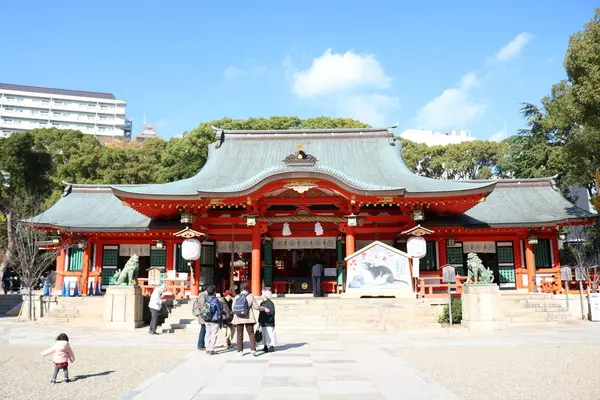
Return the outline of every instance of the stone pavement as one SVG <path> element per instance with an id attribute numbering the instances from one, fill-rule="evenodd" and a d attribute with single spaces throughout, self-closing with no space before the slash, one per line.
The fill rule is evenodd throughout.
<path id="1" fill-rule="evenodd" d="M 225 398 L 229 400 L 246 399 L 328 400 L 341 399 L 381 400 L 386 399 L 458 399 L 436 382 L 430 380 L 408 366 L 402 359 L 388 356 L 376 343 L 347 342 L 324 337 L 312 339 L 309 343 L 299 342 L 282 345 L 277 352 L 254 357 L 250 353 L 240 358 L 233 351 L 214 356 L 208 356 L 203 352 L 197 352 L 178 365 L 142 384 L 125 397 L 145 400 L 170 398 L 177 399 L 197 399 L 208 400 Z"/>
<path id="2" fill-rule="evenodd" d="M 572 352 L 590 352 L 589 363 L 583 366 L 586 371 L 595 361 L 596 349 L 600 349 L 600 324 L 588 323 L 513 329 L 504 332 L 472 333 L 460 328 L 402 332 L 382 335 L 356 335 L 283 333 L 279 335 L 280 346 L 278 352 L 254 357 L 248 354 L 243 357 L 230 353 L 210 356 L 195 350 L 195 336 L 171 334 L 152 336 L 144 329 L 128 332 L 61 326 L 57 327 L 15 322 L 9 318 L 0 318 L 0 346 L 48 346 L 60 332 L 65 331 L 75 346 L 190 349 L 187 355 L 173 363 L 165 361 L 161 372 L 152 377 L 147 376 L 133 383 L 124 398 L 129 399 L 247 399 L 459 399 L 448 388 L 467 399 L 479 399 L 481 385 L 491 385 L 502 372 L 494 370 L 496 363 L 504 362 L 505 375 L 515 360 L 521 362 L 520 370 L 534 369 L 544 360 L 549 359 L 544 371 L 569 371 L 577 376 L 584 372 L 572 370 L 578 367 L 577 360 L 564 360 L 556 355 Z M 470 354 L 472 367 L 482 371 L 484 382 L 470 382 L 466 380 L 468 364 L 450 372 L 461 354 Z M 492 394 L 484 398 L 523 398 L 507 396 L 517 391 L 506 392 L 494 388 L 497 397 Z M 419 362 L 423 357 L 437 361 L 428 364 Z M 556 378 L 549 375 L 548 380 L 555 382 Z M 527 359 L 529 352 L 537 356 Z M 570 398 L 589 398 L 582 395 Z M 531 387 L 524 380 L 524 387 Z M 568 392 L 570 384 L 563 389 Z M 470 385 L 468 390 L 461 387 Z"/>

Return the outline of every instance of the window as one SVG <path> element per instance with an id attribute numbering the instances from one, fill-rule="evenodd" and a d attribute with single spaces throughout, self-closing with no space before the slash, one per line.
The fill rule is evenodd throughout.
<path id="1" fill-rule="evenodd" d="M 501 287 L 516 287 L 516 275 L 514 261 L 514 251 L 512 242 L 496 242 L 498 268 L 498 282 Z"/>
<path id="2" fill-rule="evenodd" d="M 181 244 L 177 244 L 176 247 L 176 259 L 175 268 L 176 272 L 189 273 L 189 268 L 187 262 L 181 255 Z"/>
<path id="3" fill-rule="evenodd" d="M 533 245 L 533 252 L 534 250 L 536 268 L 552 268 L 551 255 L 551 247 L 549 239 L 538 239 L 538 243 Z"/>
<path id="4" fill-rule="evenodd" d="M 420 262 L 420 271 L 436 271 L 438 268 L 437 264 L 437 260 L 436 241 L 426 241 L 426 255 Z"/>
<path id="5" fill-rule="evenodd" d="M 159 249 L 151 248 L 150 253 L 150 267 L 166 267 L 166 250 L 164 249 Z"/>
<path id="6" fill-rule="evenodd" d="M 69 254 L 68 261 L 68 271 L 81 271 L 82 269 L 83 249 L 73 247 L 68 249 Z"/>

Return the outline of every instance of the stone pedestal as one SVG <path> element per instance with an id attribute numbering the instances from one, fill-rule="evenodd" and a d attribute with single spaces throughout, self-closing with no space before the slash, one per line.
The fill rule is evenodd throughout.
<path id="1" fill-rule="evenodd" d="M 506 328 L 506 320 L 504 316 L 503 305 L 498 285 L 465 285 L 462 296 L 462 325 L 472 331 L 480 331 L 503 330 Z"/>
<path id="2" fill-rule="evenodd" d="M 143 319 L 143 300 L 140 287 L 135 286 L 109 286 L 104 297 L 104 306 L 103 319 L 108 328 L 121 329 L 134 329 L 140 327 L 144 324 Z"/>

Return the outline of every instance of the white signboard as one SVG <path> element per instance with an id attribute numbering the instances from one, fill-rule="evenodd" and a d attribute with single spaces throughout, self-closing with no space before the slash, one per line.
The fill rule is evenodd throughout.
<path id="1" fill-rule="evenodd" d="M 590 321 L 592 321 L 596 322 L 600 321 L 600 294 L 598 293 L 590 293 L 589 295 L 588 293 L 589 307 L 589 317 Z"/>
<path id="2" fill-rule="evenodd" d="M 408 254 L 380 242 L 373 242 L 373 243 L 346 258 L 347 269 L 346 292 L 358 292 L 362 291 L 373 292 L 412 292 L 411 274 Z"/>
<path id="3" fill-rule="evenodd" d="M 232 252 L 232 246 L 233 248 L 233 252 L 238 253 L 252 253 L 252 243 L 249 241 L 236 241 L 233 247 L 231 242 L 220 241 L 216 243 L 216 253 L 223 253 L 228 254 Z"/>
<path id="4" fill-rule="evenodd" d="M 496 242 L 463 242 L 463 253 L 496 253 Z"/>

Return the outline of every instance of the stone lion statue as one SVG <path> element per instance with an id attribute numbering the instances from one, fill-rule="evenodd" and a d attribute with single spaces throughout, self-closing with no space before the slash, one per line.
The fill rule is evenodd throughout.
<path id="1" fill-rule="evenodd" d="M 118 285 L 131 285 L 131 282 L 138 277 L 139 263 L 139 256 L 134 253 L 127 262 L 122 270 L 118 270 L 114 276 L 115 284 Z"/>
<path id="2" fill-rule="evenodd" d="M 468 278 L 466 283 L 481 284 L 491 284 L 494 278 L 492 271 L 484 266 L 481 260 L 476 253 L 469 253 L 467 258 Z"/>

